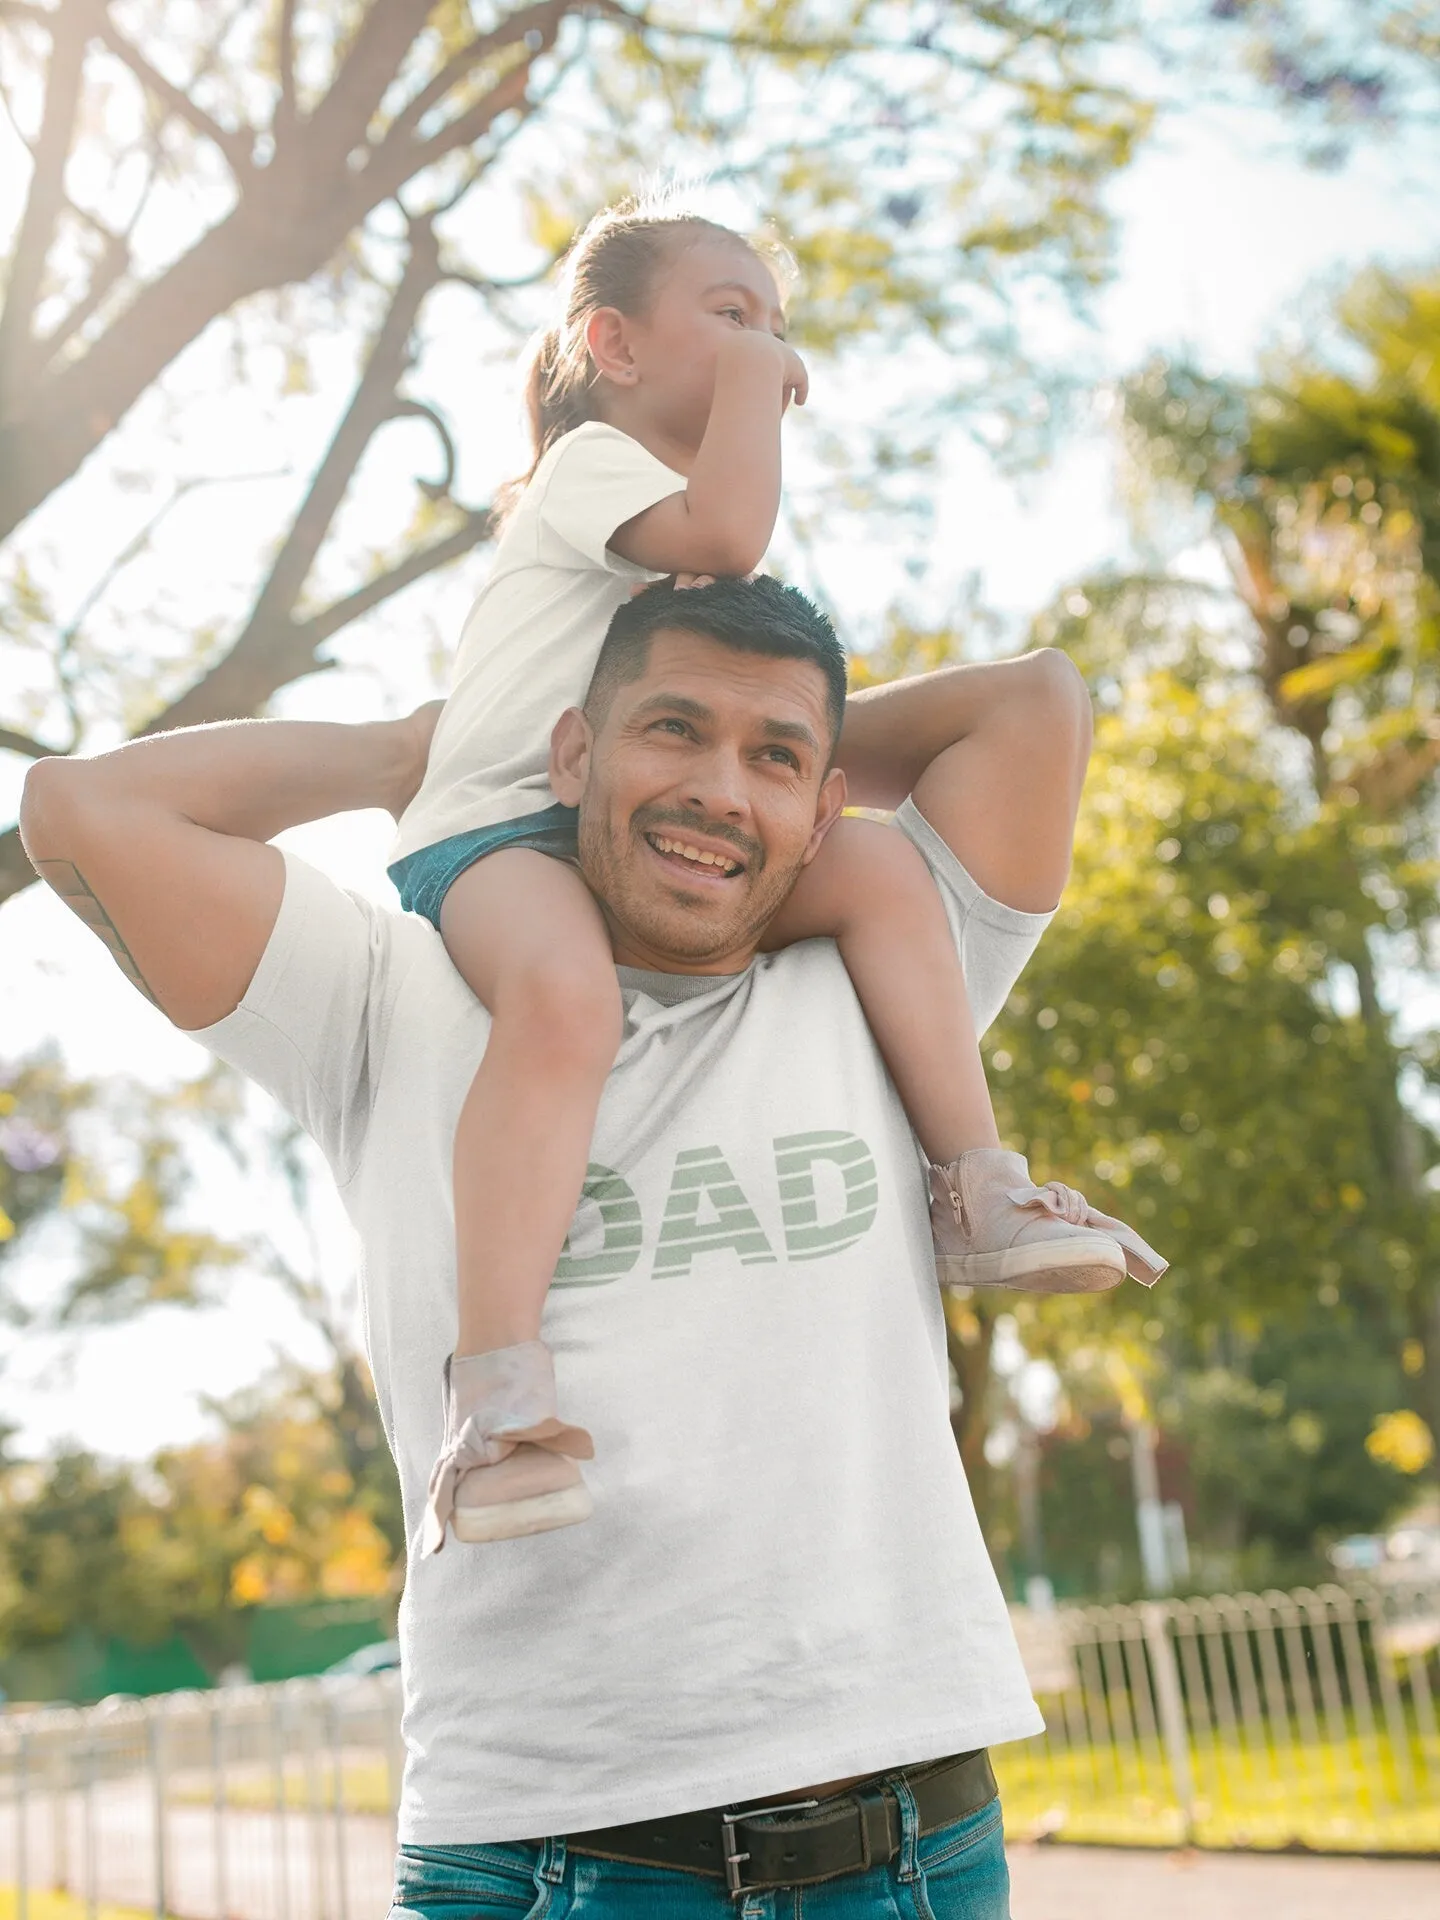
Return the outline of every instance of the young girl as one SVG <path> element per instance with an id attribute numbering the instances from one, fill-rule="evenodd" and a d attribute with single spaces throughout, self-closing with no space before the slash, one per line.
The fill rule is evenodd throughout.
<path id="1" fill-rule="evenodd" d="M 622 1010 L 604 918 L 575 867 L 575 818 L 548 790 L 548 738 L 561 711 L 581 704 L 611 615 L 637 585 L 667 575 L 747 575 L 761 562 L 781 497 L 780 423 L 789 402 L 806 400 L 807 372 L 785 340 L 780 295 L 763 258 L 737 234 L 703 219 L 615 209 L 598 216 L 571 250 L 563 324 L 540 341 L 527 389 L 537 460 L 499 539 L 493 572 L 465 625 L 453 691 L 437 726 L 424 783 L 401 822 L 392 872 L 405 905 L 433 920 L 458 970 L 493 1017 L 487 1049 L 459 1118 L 454 1153 L 459 1338 L 445 1375 L 446 1443 L 432 1475 L 427 1544 L 508 1538 L 584 1520 L 592 1504 L 575 1461 L 592 1456 L 590 1435 L 559 1420 L 551 1355 L 538 1337 L 544 1299 L 581 1194 L 598 1102 L 621 1039 Z M 1137 1238 L 1062 1188 L 1034 1189 L 1022 1156 L 1001 1151 L 959 964 L 937 891 L 917 850 L 892 827 L 851 817 L 836 824 L 769 931 L 767 946 L 834 936 L 931 1166 L 937 1254 L 946 1283 L 1087 1292 L 1116 1284 L 1127 1266 L 1149 1279 L 1163 1266 Z"/>

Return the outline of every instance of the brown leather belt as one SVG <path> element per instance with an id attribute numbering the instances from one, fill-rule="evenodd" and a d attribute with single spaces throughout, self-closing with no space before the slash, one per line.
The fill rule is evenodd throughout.
<path id="1" fill-rule="evenodd" d="M 811 1885 L 893 1860 L 901 1848 L 900 1804 L 887 1781 L 902 1778 L 916 1802 L 920 1834 L 929 1834 L 980 1809 L 996 1797 L 997 1786 L 985 1749 L 872 1777 L 843 1793 L 817 1801 L 793 1801 L 780 1806 L 715 1809 L 567 1835 L 568 1850 L 583 1855 L 698 1873 L 723 1879 L 732 1897 L 751 1891 Z"/>

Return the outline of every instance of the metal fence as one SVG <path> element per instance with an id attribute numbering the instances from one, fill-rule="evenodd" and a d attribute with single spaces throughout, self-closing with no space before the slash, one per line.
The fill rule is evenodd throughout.
<path id="1" fill-rule="evenodd" d="M 1045 1735 L 998 1751 L 996 1761 L 1011 1833 L 1092 1841 L 1440 1854 L 1440 1749 L 1435 1702 L 1440 1642 L 1440 1590 L 1426 1584 L 1350 1591 L 1329 1584 L 1316 1589 L 1150 1602 L 1132 1606 L 1066 1608 L 1017 1622 L 1031 1679 L 1048 1721 Z"/>
<path id="2" fill-rule="evenodd" d="M 1435 1588 L 1354 1592 L 1328 1588 L 1106 1607 L 1063 1607 L 1048 1615 L 1016 1612 L 1022 1648 L 1049 1730 L 995 1753 L 1011 1833 L 1150 1845 L 1277 1846 L 1440 1854 L 1440 1741 L 1436 1727 L 1440 1594 Z M 388 1902 L 400 1768 L 396 1677 L 312 1680 L 69 1709 L 12 1712 L 0 1720 L 0 1891 L 14 1887 L 18 1920 L 26 1920 L 32 1897 L 59 1889 L 93 1915 L 103 1903 L 199 1920 L 354 1920 L 383 1913 Z"/>

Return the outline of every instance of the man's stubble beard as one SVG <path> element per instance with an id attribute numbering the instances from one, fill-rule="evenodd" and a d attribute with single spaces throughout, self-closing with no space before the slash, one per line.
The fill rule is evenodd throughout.
<path id="1" fill-rule="evenodd" d="M 684 897 L 638 879 L 637 863 L 644 859 L 643 829 L 634 815 L 619 836 L 612 832 L 604 804 L 590 804 L 586 795 L 581 804 L 578 826 L 578 849 L 581 872 L 613 927 L 660 956 L 694 964 L 754 948 L 788 895 L 805 864 L 800 858 L 788 869 L 777 869 L 769 860 L 734 882 L 738 898 L 722 918 L 703 913 Z M 698 833 L 719 838 L 735 838 L 725 828 L 690 818 L 683 821 Z M 681 816 L 657 813 L 655 824 L 682 825 Z"/>

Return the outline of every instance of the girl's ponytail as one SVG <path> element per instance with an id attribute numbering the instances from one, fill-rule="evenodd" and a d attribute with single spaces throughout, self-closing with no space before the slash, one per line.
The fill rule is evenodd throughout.
<path id="1" fill-rule="evenodd" d="M 557 440 L 590 417 L 586 401 L 586 366 L 575 367 L 572 356 L 566 356 L 561 327 L 550 327 L 536 337 L 530 349 L 523 390 L 525 412 L 532 444 L 532 458 L 527 480 L 546 452 Z"/>

